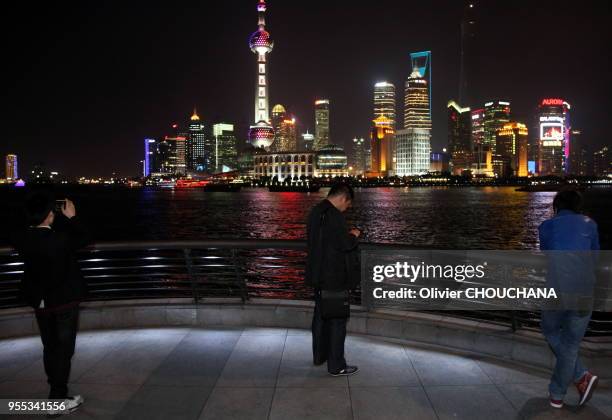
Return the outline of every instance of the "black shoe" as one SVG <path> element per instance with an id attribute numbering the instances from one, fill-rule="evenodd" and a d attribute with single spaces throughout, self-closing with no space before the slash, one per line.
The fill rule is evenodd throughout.
<path id="1" fill-rule="evenodd" d="M 331 376 L 336 376 L 334 377 L 341 376 L 349 376 L 354 374 L 358 372 L 358 370 L 359 370 L 357 366 L 346 366 L 345 368 L 336 373 L 333 373 L 329 372 Z"/>

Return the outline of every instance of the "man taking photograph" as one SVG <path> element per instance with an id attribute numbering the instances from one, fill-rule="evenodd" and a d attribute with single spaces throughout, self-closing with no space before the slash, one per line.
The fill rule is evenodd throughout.
<path id="1" fill-rule="evenodd" d="M 349 231 L 342 213 L 351 207 L 354 196 L 352 188 L 346 184 L 336 184 L 330 189 L 327 198 L 313 208 L 308 218 L 307 229 L 308 254 L 306 268 L 306 284 L 315 290 L 315 306 L 312 324 L 313 354 L 314 364 L 319 365 L 327 362 L 328 372 L 334 376 L 347 376 L 358 372 L 358 367 L 347 365 L 344 356 L 344 346 L 349 309 L 348 291 L 358 285 L 359 277 L 355 269 L 355 255 L 361 231 L 354 228 Z"/>
<path id="2" fill-rule="evenodd" d="M 64 404 L 65 410 L 52 410 L 47 414 L 56 415 L 74 411 L 84 402 L 80 395 L 68 397 L 68 385 L 72 357 L 74 353 L 78 325 L 79 303 L 85 296 L 86 287 L 77 262 L 76 251 L 88 244 L 88 236 L 77 218 L 74 204 L 68 199 L 55 201 L 50 194 L 36 193 L 27 199 L 26 206 L 29 227 L 14 237 L 14 245 L 24 263 L 24 273 L 21 285 L 21 295 L 24 301 L 34 309 L 44 349 L 43 354 L 44 366 L 50 388 L 49 399 L 62 399 Z M 58 217 L 65 218 L 65 229 L 57 230 L 52 227 Z"/>

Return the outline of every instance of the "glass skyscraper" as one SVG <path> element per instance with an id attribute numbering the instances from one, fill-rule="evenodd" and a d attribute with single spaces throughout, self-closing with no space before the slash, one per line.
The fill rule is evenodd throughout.
<path id="1" fill-rule="evenodd" d="M 196 110 L 195 108 L 193 114 L 190 118 L 188 129 L 185 155 L 187 168 L 188 170 L 201 172 L 210 170 L 211 163 L 214 158 L 214 151 L 210 139 L 207 138 L 205 127 L 201 122 Z"/>
<path id="2" fill-rule="evenodd" d="M 395 133 L 396 149 L 396 167 L 395 171 L 397 176 L 412 176 L 425 174 L 429 171 L 430 165 L 430 155 L 431 151 L 430 140 L 430 129 L 409 128 L 407 129 L 399 130 Z"/>
<path id="3" fill-rule="evenodd" d="M 315 101 L 315 130 L 314 151 L 318 150 L 327 145 L 330 144 L 330 107 L 329 109 L 330 101 L 327 99 L 320 99 Z"/>
<path id="4" fill-rule="evenodd" d="M 213 124 L 213 135 L 215 147 L 215 152 L 214 171 L 218 173 L 233 170 L 237 168 L 237 141 L 234 130 L 234 126 L 231 124 L 223 123 Z"/>
<path id="5" fill-rule="evenodd" d="M 484 117 L 483 122 L 484 130 L 483 145 L 488 147 L 492 150 L 493 154 L 496 154 L 496 140 L 497 132 L 506 124 L 510 121 L 510 102 L 506 101 L 497 101 L 491 101 L 486 103 L 484 109 Z"/>
<path id="6" fill-rule="evenodd" d="M 395 127 L 396 119 L 395 86 L 391 83 L 384 81 L 374 84 L 374 119 L 382 116 L 391 120 L 392 127 Z"/>

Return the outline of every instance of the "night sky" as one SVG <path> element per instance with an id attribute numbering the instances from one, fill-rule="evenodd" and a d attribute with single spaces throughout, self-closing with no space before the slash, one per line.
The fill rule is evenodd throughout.
<path id="1" fill-rule="evenodd" d="M 236 123 L 240 142 L 244 142 L 253 111 L 255 56 L 247 46 L 248 35 L 257 29 L 256 0 L 175 2 L 21 2 L 17 9 L 3 11 L 1 21 L 4 82 L 2 105 L 3 130 L 0 154 L 18 153 L 22 172 L 39 160 L 68 176 L 110 176 L 113 171 L 126 176 L 139 174 L 143 139 L 167 134 L 170 123 L 187 121 L 194 104 L 205 123 L 224 121 Z M 458 96 L 462 1 L 392 1 L 268 0 L 267 28 L 276 44 L 270 58 L 271 106 L 281 102 L 298 120 L 301 130 L 314 130 L 313 102 L 318 96 L 331 99 L 331 142 L 346 144 L 355 136 L 367 137 L 372 116 L 372 91 L 374 82 L 385 79 L 396 84 L 399 122 L 403 119 L 403 83 L 410 72 L 409 52 L 431 50 L 433 57 L 433 149 L 439 149 L 446 144 L 446 101 Z M 481 103 L 490 99 L 510 99 L 515 119 L 531 124 L 539 100 L 544 97 L 562 97 L 572 104 L 572 125 L 583 130 L 584 136 L 594 147 L 610 143 L 610 69 L 611 14 L 606 1 L 530 1 L 488 1 L 479 3 L 474 95 Z"/>

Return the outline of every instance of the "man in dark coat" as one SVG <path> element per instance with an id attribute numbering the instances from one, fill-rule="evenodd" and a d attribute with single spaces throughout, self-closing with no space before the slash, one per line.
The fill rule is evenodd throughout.
<path id="1" fill-rule="evenodd" d="M 88 236 L 77 218 L 74 204 L 68 198 L 57 203 L 51 194 L 37 193 L 28 198 L 26 205 L 29 227 L 14 236 L 13 243 L 24 263 L 24 274 L 20 288 L 21 297 L 30 306 L 34 308 L 43 344 L 43 356 L 44 366 L 50 388 L 49 399 L 63 399 L 63 410 L 49 410 L 49 415 L 59 415 L 73 411 L 84 402 L 81 396 L 68 397 L 68 384 L 78 325 L 79 303 L 85 297 L 86 287 L 77 262 L 76 251 L 88 243 Z M 63 218 L 64 229 L 56 229 L 52 227 L 57 217 Z"/>
<path id="2" fill-rule="evenodd" d="M 352 188 L 345 184 L 336 184 L 330 190 L 326 199 L 319 203 L 311 211 L 308 219 L 307 234 L 308 249 L 305 284 L 315 289 L 315 307 L 312 325 L 313 345 L 313 359 L 315 365 L 321 365 L 327 361 L 328 372 L 334 376 L 346 376 L 358 372 L 357 366 L 348 366 L 344 358 L 344 345 L 346 334 L 347 317 L 327 317 L 322 314 L 322 291 L 347 291 L 356 286 L 359 281 L 354 265 L 360 231 L 354 228 L 349 231 L 343 213 L 351 206 L 354 196 Z"/>

